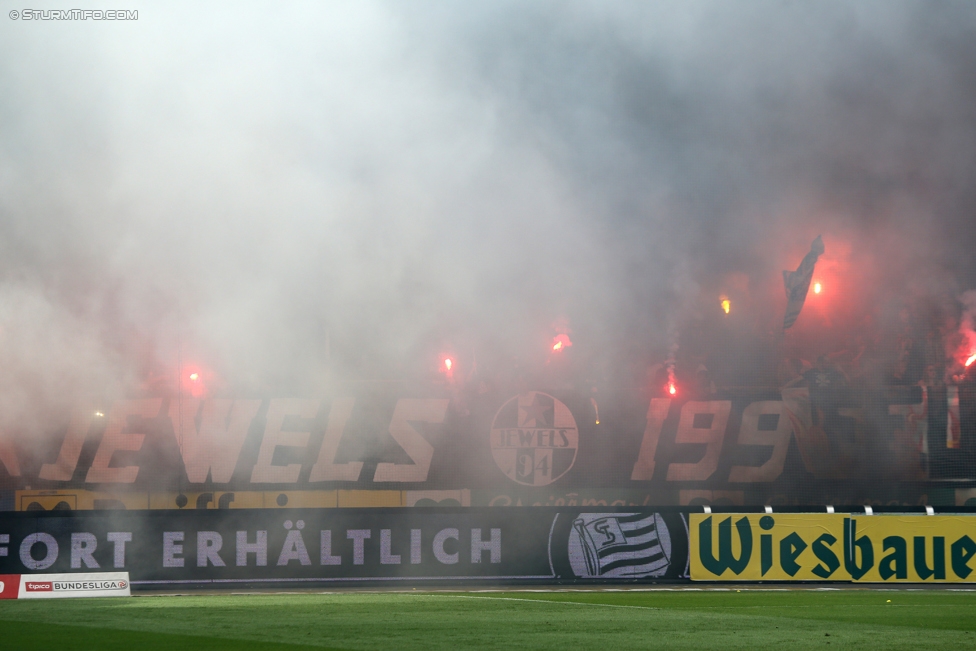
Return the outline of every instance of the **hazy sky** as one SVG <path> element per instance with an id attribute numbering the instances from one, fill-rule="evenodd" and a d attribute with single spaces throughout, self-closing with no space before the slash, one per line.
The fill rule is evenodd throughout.
<path id="1" fill-rule="evenodd" d="M 208 369 L 227 390 L 286 394 L 317 390 L 331 354 L 331 373 L 344 377 L 409 375 L 440 347 L 483 356 L 520 354 L 552 338 L 556 321 L 570 324 L 575 346 L 614 358 L 635 347 L 666 347 L 684 321 L 721 292 L 736 293 L 771 326 L 783 304 L 781 269 L 795 267 L 817 234 L 823 233 L 830 264 L 850 283 L 851 297 L 907 290 L 955 296 L 976 284 L 976 4 L 970 2 L 356 2 L 325 3 L 133 3 L 138 21 L 24 21 L 6 16 L 22 6 L 4 1 L 0 27 L 0 383 L 6 420 L 22 418 L 28 408 L 132 391 L 150 369 L 175 365 L 177 354 Z"/>

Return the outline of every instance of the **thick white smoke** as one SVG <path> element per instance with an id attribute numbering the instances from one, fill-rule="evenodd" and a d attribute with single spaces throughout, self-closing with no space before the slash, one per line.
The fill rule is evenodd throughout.
<path id="1" fill-rule="evenodd" d="M 975 11 L 971 3 L 724 3 L 416 4 L 360 2 L 323 4 L 141 4 L 138 22 L 2 21 L 0 42 L 0 424 L 24 430 L 69 405 L 140 392 L 181 359 L 206 367 L 226 394 L 318 395 L 342 380 L 403 378 L 421 374 L 439 346 L 452 345 L 487 370 L 530 357 L 558 318 L 573 326 L 573 354 L 602 361 L 601 372 L 665 359 L 678 341 L 689 356 L 685 323 L 718 308 L 719 293 L 730 292 L 739 329 L 765 333 L 781 316 L 781 270 L 793 267 L 817 234 L 824 233 L 829 255 L 844 250 L 846 291 L 870 312 L 913 283 L 933 295 L 976 286 L 971 219 L 976 206 Z"/>

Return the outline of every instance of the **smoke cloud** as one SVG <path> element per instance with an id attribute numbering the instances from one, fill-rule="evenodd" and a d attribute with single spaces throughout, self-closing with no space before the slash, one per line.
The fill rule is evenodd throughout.
<path id="1" fill-rule="evenodd" d="M 65 407 L 170 387 L 177 364 L 199 364 L 215 391 L 236 395 L 312 395 L 349 381 L 425 377 L 441 350 L 454 350 L 460 363 L 494 373 L 543 361 L 560 319 L 569 324 L 581 373 L 611 385 L 640 383 L 646 366 L 677 354 L 725 368 L 726 377 L 762 380 L 753 351 L 775 333 L 785 303 L 780 270 L 794 268 L 819 233 L 827 246 L 820 265 L 830 303 L 808 305 L 785 345 L 831 349 L 860 331 L 881 332 L 904 301 L 926 301 L 956 320 L 963 312 L 957 296 L 976 285 L 976 9 L 971 2 L 707 2 L 265 3 L 135 5 L 138 21 L 2 21 L 0 32 L 0 419 L 7 431 L 33 430 Z M 730 332 L 717 339 L 721 295 L 731 299 Z"/>

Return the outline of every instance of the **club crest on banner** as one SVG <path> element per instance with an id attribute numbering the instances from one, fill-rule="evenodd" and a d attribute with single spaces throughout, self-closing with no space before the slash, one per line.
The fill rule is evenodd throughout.
<path id="1" fill-rule="evenodd" d="M 671 564 L 672 550 L 670 534 L 661 514 L 593 513 L 583 513 L 576 518 L 569 533 L 568 548 L 569 561 L 575 575 L 582 578 L 632 578 L 665 576 Z"/>
<path id="2" fill-rule="evenodd" d="M 509 399 L 496 413 L 491 427 L 490 442 L 494 460 L 503 473 L 516 482 L 529 486 L 545 486 L 557 480 L 572 468 L 577 456 L 579 432 L 576 422 L 569 408 L 553 396 L 540 392 L 530 391 Z"/>

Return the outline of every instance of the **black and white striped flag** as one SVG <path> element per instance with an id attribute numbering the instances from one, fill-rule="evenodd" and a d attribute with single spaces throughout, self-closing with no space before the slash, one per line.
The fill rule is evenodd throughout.
<path id="1" fill-rule="evenodd" d="M 622 577 L 663 576 L 670 564 L 671 549 L 670 536 L 660 514 L 583 514 L 572 523 L 578 536 L 586 570 L 585 575 L 592 577 Z"/>

